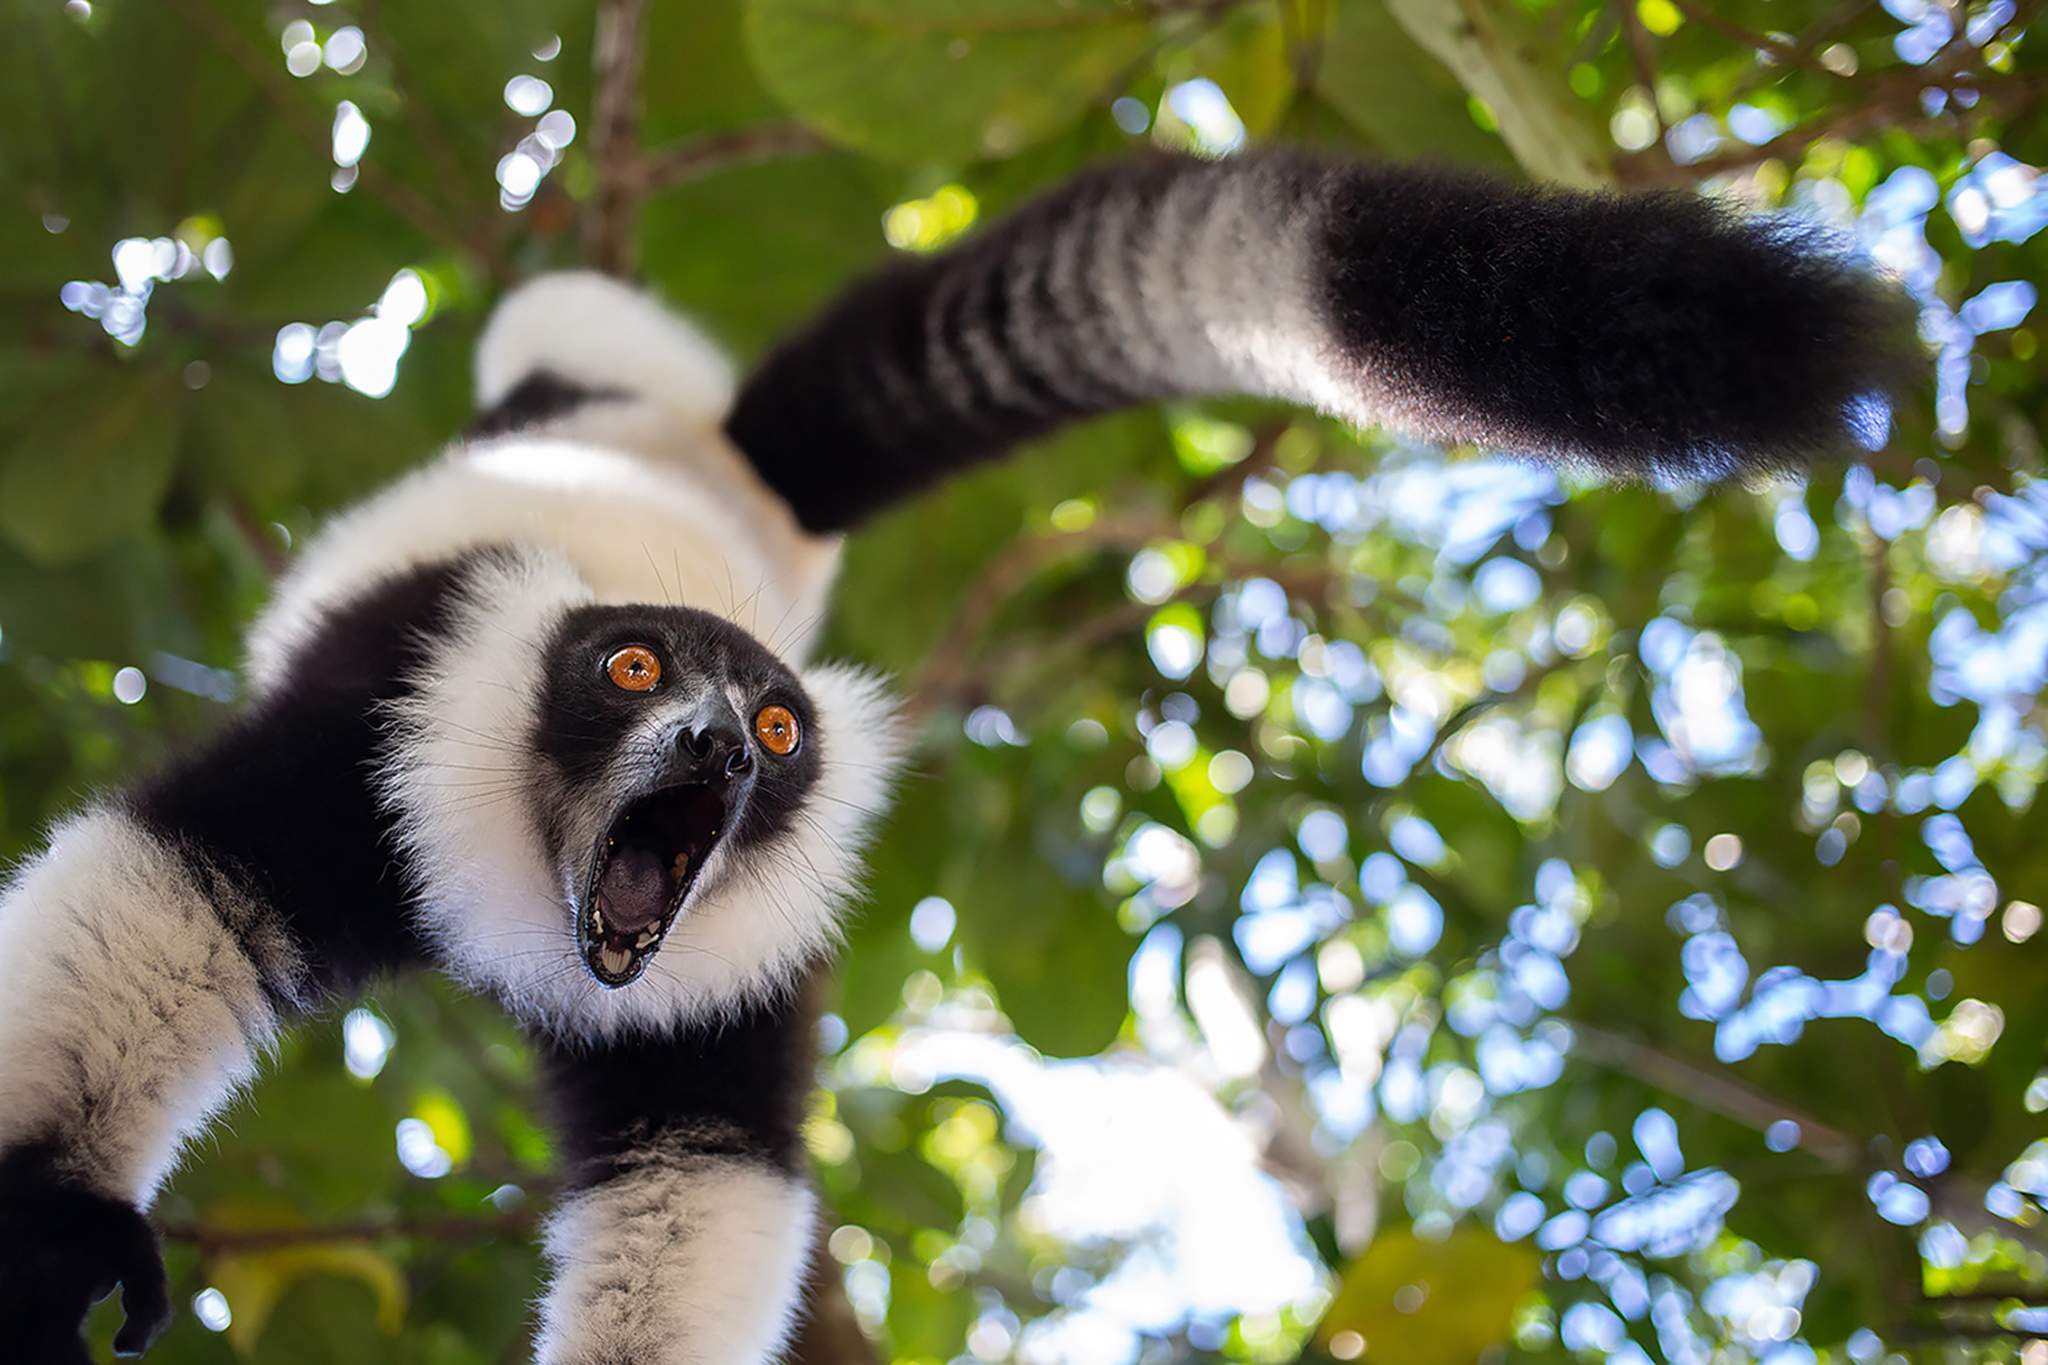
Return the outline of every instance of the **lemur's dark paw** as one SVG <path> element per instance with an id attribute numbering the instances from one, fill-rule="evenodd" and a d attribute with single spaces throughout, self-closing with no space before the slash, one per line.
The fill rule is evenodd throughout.
<path id="1" fill-rule="evenodd" d="M 52 1145 L 43 1143 L 15 1147 L 0 1157 L 0 1343 L 30 1343 L 30 1359 L 64 1365 L 88 1365 L 90 1359 L 79 1333 L 90 1306 L 119 1286 L 126 1320 L 113 1341 L 117 1356 L 141 1356 L 170 1321 L 169 1291 L 155 1233 L 133 1205 L 82 1186 L 61 1174 Z"/>

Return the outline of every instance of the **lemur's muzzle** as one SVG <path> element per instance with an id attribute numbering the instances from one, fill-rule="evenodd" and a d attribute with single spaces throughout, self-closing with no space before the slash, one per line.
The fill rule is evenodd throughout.
<path id="1" fill-rule="evenodd" d="M 684 730 L 676 738 L 672 755 L 656 787 L 622 806 L 596 849 L 577 928 L 580 955 L 596 980 L 607 988 L 623 987 L 641 976 L 680 912 L 715 848 L 740 817 L 753 782 L 755 759 L 744 732 L 729 715 Z"/>

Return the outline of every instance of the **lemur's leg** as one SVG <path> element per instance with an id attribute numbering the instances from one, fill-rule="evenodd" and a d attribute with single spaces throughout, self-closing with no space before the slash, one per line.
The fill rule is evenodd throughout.
<path id="1" fill-rule="evenodd" d="M 759 1007 L 734 1022 L 707 1022 L 679 1036 L 585 1046 L 540 1042 L 565 1147 L 570 1190 L 548 1224 L 546 1248 L 555 1270 L 544 1302 L 537 1358 L 542 1365 L 758 1365 L 779 1360 L 796 1322 L 814 1235 L 814 1199 L 802 1173 L 801 1106 L 810 1089 L 811 1014 L 794 1003 Z"/>
<path id="2" fill-rule="evenodd" d="M 219 736 L 153 778 L 72 818 L 0 892 L 0 1356 L 27 1341 L 29 1360 L 86 1361 L 77 1326 L 89 1305 L 120 1282 L 128 1314 L 116 1346 L 139 1352 L 167 1321 L 169 1307 L 153 1234 L 142 1216 L 185 1144 L 254 1072 L 265 1047 L 294 1013 L 418 955 L 370 769 L 382 736 L 378 705 L 393 693 L 454 569 L 438 569 L 395 580 L 305 646 L 292 681 L 257 701 Z"/>

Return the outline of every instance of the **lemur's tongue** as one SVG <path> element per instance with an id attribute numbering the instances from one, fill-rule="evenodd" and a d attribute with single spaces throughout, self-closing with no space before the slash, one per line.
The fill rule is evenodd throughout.
<path id="1" fill-rule="evenodd" d="M 680 877 L 672 875 L 671 866 L 653 846 L 628 844 L 617 848 L 608 862 L 599 883 L 595 908 L 602 917 L 606 936 L 617 939 L 633 938 L 660 925 L 674 896 Z"/>
<path id="2" fill-rule="evenodd" d="M 654 953 L 722 832 L 726 812 L 721 792 L 700 783 L 663 789 L 634 802 L 619 814 L 596 853 L 597 863 L 578 932 L 579 946 L 586 962 L 602 984 L 616 988 L 636 979 Z"/>

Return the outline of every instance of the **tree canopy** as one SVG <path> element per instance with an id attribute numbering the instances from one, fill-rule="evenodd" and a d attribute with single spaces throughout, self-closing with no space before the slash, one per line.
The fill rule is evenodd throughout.
<path id="1" fill-rule="evenodd" d="M 0 854 L 21 855 L 65 808 L 221 722 L 237 691 L 238 637 L 276 572 L 325 515 L 427 457 L 465 421 L 471 344 L 494 296 L 533 271 L 582 262 L 639 274 L 748 359 L 889 252 L 931 251 L 1082 165 L 1152 143 L 1226 156 L 1248 141 L 1290 141 L 1576 184 L 1710 193 L 1832 224 L 1904 280 L 1920 303 L 1929 377 L 1862 460 L 1763 488 L 1596 488 L 1259 404 L 1182 404 L 1097 422 L 881 520 L 851 542 L 830 647 L 899 674 L 924 730 L 831 995 L 809 1135 L 846 1299 L 885 1361 L 1627 1362 L 2048 1361 L 2048 827 L 2035 804 L 2048 770 L 2048 519 L 2036 287 L 2048 262 L 2048 64 L 2014 0 L 270 0 L 40 0 L 10 6 L 0 44 Z M 157 1206 L 184 1312 L 153 1360 L 474 1364 L 522 1359 L 552 1166 L 525 1052 L 496 1010 L 423 977 L 300 1031 Z"/>

